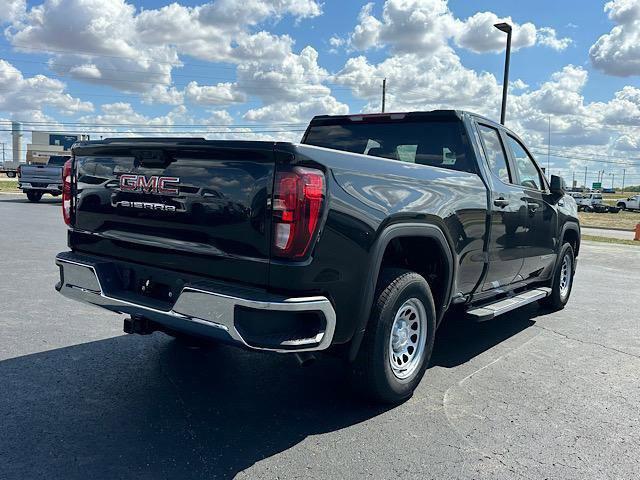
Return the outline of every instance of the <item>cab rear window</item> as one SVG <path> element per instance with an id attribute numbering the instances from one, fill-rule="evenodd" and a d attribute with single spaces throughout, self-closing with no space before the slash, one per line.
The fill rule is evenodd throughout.
<path id="1" fill-rule="evenodd" d="M 336 124 L 311 125 L 302 143 L 328 148 L 362 154 L 405 162 L 476 173 L 475 164 L 470 153 L 469 144 L 466 133 L 460 121 L 452 120 L 394 121 L 370 123 L 340 119 Z"/>

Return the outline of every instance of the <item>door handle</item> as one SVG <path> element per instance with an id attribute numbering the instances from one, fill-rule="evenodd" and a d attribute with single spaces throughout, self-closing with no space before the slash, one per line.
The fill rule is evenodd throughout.
<path id="1" fill-rule="evenodd" d="M 509 205 L 509 201 L 503 197 L 500 197 L 496 199 L 493 202 L 495 206 L 503 208 Z"/>
<path id="2" fill-rule="evenodd" d="M 527 202 L 527 204 L 528 208 L 531 213 L 535 213 L 539 207 L 540 206 L 538 203 L 534 202 Z"/>

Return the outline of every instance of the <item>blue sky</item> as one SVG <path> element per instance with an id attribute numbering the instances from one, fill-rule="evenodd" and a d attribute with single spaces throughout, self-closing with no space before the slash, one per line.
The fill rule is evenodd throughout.
<path id="1" fill-rule="evenodd" d="M 382 0 L 377 2 L 324 0 L 226 0 L 169 2 L 109 0 L 0 0 L 0 22 L 4 31 L 0 45 L 0 121 L 25 120 L 25 129 L 86 130 L 95 135 L 184 132 L 216 138 L 274 138 L 296 141 L 300 130 L 313 115 L 379 110 L 381 78 L 387 77 L 390 110 L 421 110 L 437 108 L 465 108 L 496 118 L 500 99 L 505 36 L 491 27 L 494 22 L 506 20 L 515 25 L 508 124 L 540 151 L 547 148 L 549 118 L 552 125 L 553 168 L 565 175 L 585 167 L 626 170 L 640 179 L 640 96 L 639 81 L 640 0 L 515 2 L 503 0 Z M 586 157 L 618 162 L 599 165 Z"/>

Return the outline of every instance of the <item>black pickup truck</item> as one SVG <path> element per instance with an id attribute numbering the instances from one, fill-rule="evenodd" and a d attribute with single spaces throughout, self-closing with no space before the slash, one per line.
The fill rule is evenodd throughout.
<path id="1" fill-rule="evenodd" d="M 580 231 L 575 200 L 564 193 L 561 178 L 553 176 L 549 184 L 523 142 L 513 132 L 485 118 L 467 112 L 443 111 L 314 117 L 300 144 L 244 141 L 211 141 L 195 138 L 108 139 L 74 144 L 73 157 L 64 167 L 63 209 L 70 250 L 56 256 L 61 278 L 56 287 L 63 295 L 126 315 L 125 331 L 132 334 L 162 331 L 176 337 L 227 342 L 251 349 L 293 354 L 302 362 L 323 351 L 341 356 L 351 365 L 355 387 L 380 401 L 395 403 L 410 396 L 425 372 L 433 348 L 435 332 L 446 312 L 469 321 L 484 321 L 536 300 L 558 310 L 568 302 L 580 244 Z"/>

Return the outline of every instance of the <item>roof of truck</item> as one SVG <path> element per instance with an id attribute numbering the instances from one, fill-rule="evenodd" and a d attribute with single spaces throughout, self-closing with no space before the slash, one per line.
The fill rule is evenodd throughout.
<path id="1" fill-rule="evenodd" d="M 365 113 L 342 115 L 319 115 L 314 117 L 309 124 L 314 124 L 339 121 L 344 120 L 358 121 L 375 119 L 386 120 L 405 120 L 429 117 L 460 119 L 467 114 L 491 123 L 497 122 L 478 114 L 469 111 L 450 109 L 438 109 L 440 110 L 422 111 L 398 112 L 372 113 Z"/>

